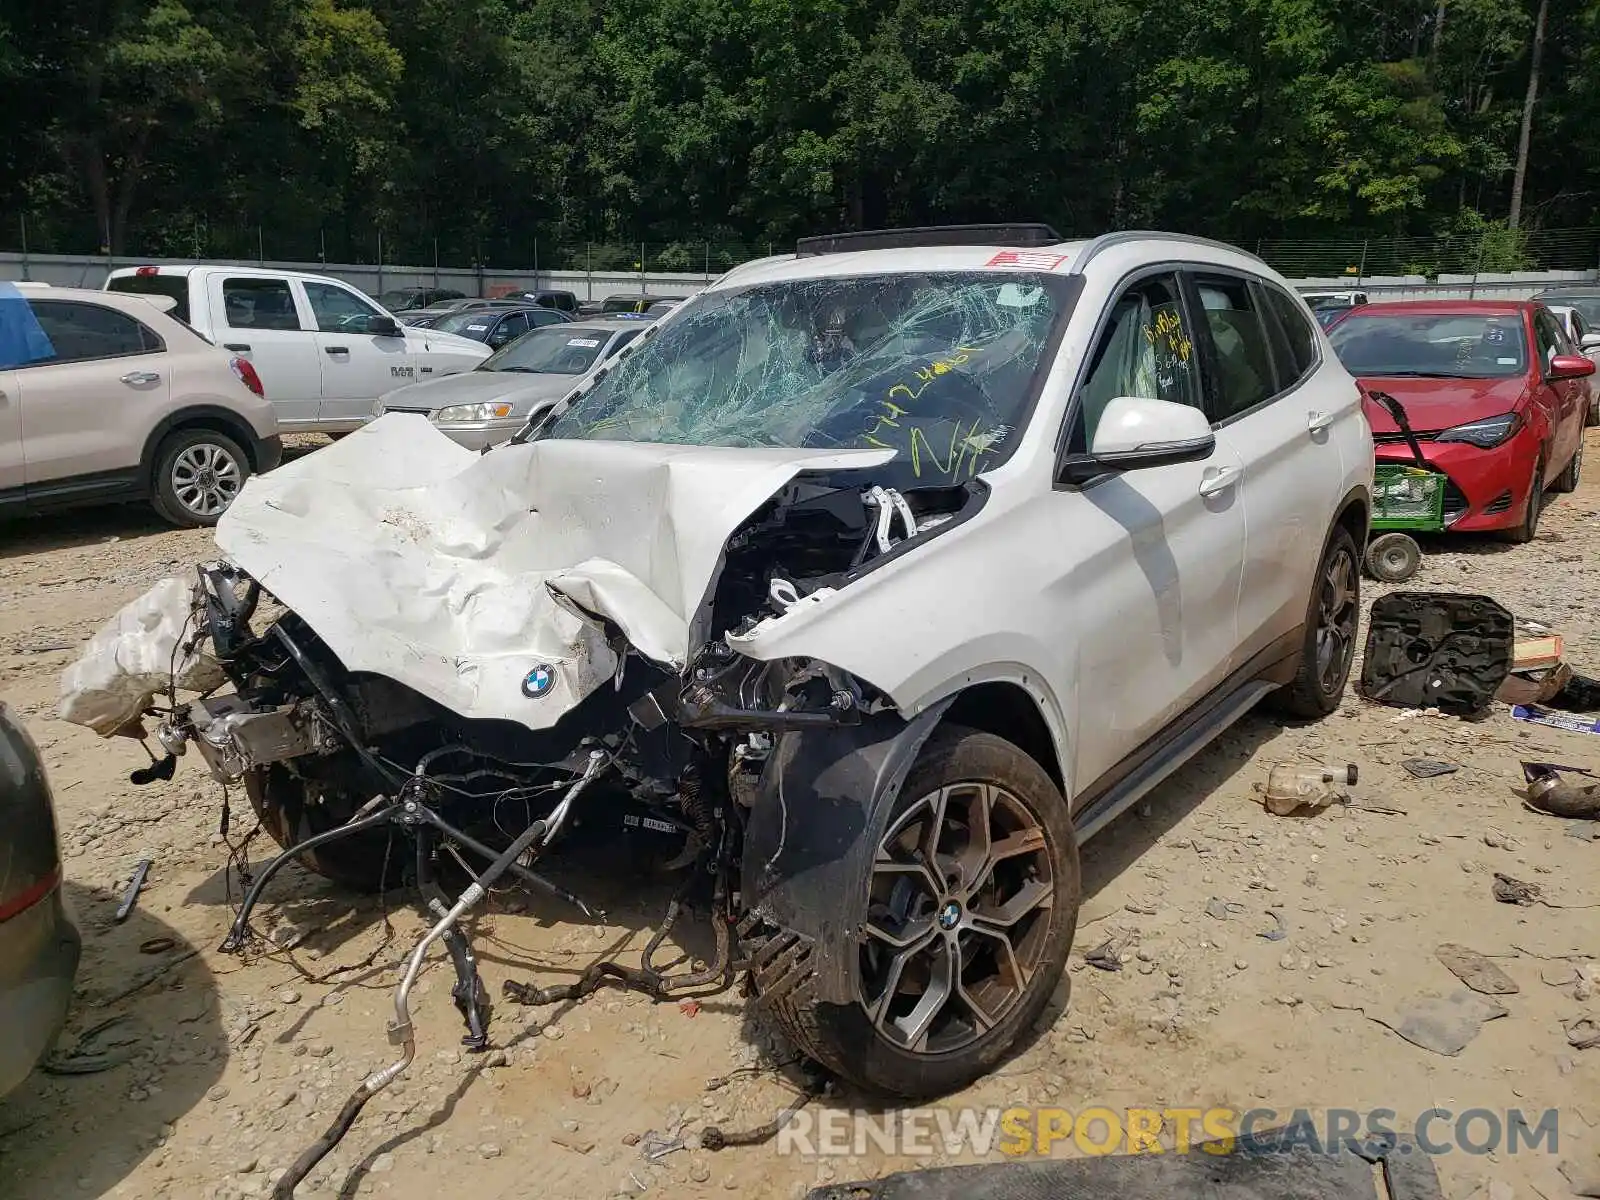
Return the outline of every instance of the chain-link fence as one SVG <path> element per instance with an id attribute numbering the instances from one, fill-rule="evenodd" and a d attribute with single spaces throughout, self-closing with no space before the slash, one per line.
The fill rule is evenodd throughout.
<path id="1" fill-rule="evenodd" d="M 114 257 L 124 263 L 144 258 L 344 264 L 500 272 L 682 273 L 713 276 L 737 264 L 787 249 L 783 244 L 688 238 L 672 241 L 540 237 L 506 230 L 480 235 L 454 229 L 436 234 L 390 233 L 375 227 L 291 229 L 171 217 L 130 229 Z M 1290 278 L 1423 276 L 1562 270 L 1600 269 L 1600 228 L 1518 231 L 1490 226 L 1451 236 L 1300 240 L 1268 239 L 1243 244 Z M 106 238 L 93 234 L 94 221 L 78 214 L 36 213 L 0 220 L 0 251 L 46 254 L 110 256 Z"/>
<path id="2" fill-rule="evenodd" d="M 391 234 L 375 228 L 299 230 L 169 219 L 157 229 L 130 229 L 114 257 L 123 262 L 145 258 L 215 261 L 330 263 L 526 273 L 565 271 L 718 274 L 736 265 L 781 250 L 776 244 L 704 239 L 662 241 L 611 239 L 546 238 L 502 232 L 481 237 L 454 231 L 437 235 Z M 0 225 L 0 251 L 46 255 L 111 256 L 107 238 L 93 235 L 93 221 L 64 219 L 58 215 L 24 214 Z"/>
<path id="3" fill-rule="evenodd" d="M 1262 240 L 1252 249 L 1282 274 L 1291 278 L 1338 277 L 1369 280 L 1373 277 L 1463 275 L 1536 271 L 1600 269 L 1600 229 L 1510 231 L 1496 226 L 1459 235 L 1423 238 L 1402 237 L 1336 240 Z"/>

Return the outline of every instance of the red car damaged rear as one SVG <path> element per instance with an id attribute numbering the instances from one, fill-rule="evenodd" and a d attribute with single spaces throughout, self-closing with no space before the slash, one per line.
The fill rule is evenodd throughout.
<path id="1" fill-rule="evenodd" d="M 1553 315 L 1539 303 L 1503 301 L 1423 301 L 1370 304 L 1352 312 L 1329 329 L 1329 338 L 1346 368 L 1369 390 L 1383 390 L 1401 401 L 1429 466 L 1449 477 L 1443 515 L 1450 531 L 1506 531 L 1514 541 L 1533 538 L 1546 491 L 1571 491 L 1577 484 L 1595 364 L 1575 351 Z M 1411 462 L 1414 456 L 1391 416 L 1369 398 L 1365 404 L 1379 462 Z"/>

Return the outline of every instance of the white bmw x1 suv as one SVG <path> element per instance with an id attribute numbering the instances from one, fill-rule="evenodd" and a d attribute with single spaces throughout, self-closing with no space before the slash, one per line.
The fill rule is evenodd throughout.
<path id="1" fill-rule="evenodd" d="M 1080 897 L 1079 845 L 1268 694 L 1300 717 L 1332 713 L 1346 688 L 1358 618 L 1360 549 L 1368 528 L 1374 450 L 1358 393 L 1306 306 L 1264 262 L 1231 247 L 1175 234 L 1128 232 L 1069 242 L 1036 225 L 842 234 L 733 270 L 648 330 L 504 446 L 472 454 L 414 415 L 388 414 L 334 445 L 249 482 L 216 529 L 225 564 L 205 576 L 212 652 L 239 690 L 164 716 L 162 743 L 197 745 L 220 780 L 241 781 L 270 833 L 316 870 L 359 887 L 379 887 L 390 862 L 426 862 L 430 841 L 491 856 L 527 822 L 515 871 L 526 877 L 579 826 L 607 837 L 656 836 L 716 916 L 720 952 L 694 986 L 741 968 L 805 1051 L 858 1084 L 914 1098 L 951 1091 L 990 1069 L 1042 1011 L 1068 959 Z M 108 730 L 123 725 L 126 692 L 77 675 L 66 714 Z M 626 976 L 661 997 L 689 984 L 649 965 Z M 258 635 L 249 627 L 260 593 L 289 610 Z M 419 849 L 389 854 L 391 820 Z"/>

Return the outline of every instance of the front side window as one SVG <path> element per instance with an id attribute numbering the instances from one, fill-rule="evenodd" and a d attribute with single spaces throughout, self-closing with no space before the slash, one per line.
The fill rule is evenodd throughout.
<path id="1" fill-rule="evenodd" d="M 364 332 L 368 318 L 384 316 L 381 311 L 350 291 L 330 284 L 307 281 L 304 285 L 307 297 L 316 320 L 318 331 L 340 333 Z"/>
<path id="2" fill-rule="evenodd" d="M 1064 279 L 1032 274 L 952 272 L 788 280 L 706 295 L 628 355 L 542 431 L 542 436 L 711 446 L 887 449 L 916 481 L 930 484 L 968 478 L 1002 460 L 1026 420 L 1037 381 L 1048 365 L 1047 348 L 1069 304 Z"/>
<path id="3" fill-rule="evenodd" d="M 62 301 L 30 300 L 29 304 L 40 328 L 53 349 L 53 355 L 46 361 L 62 363 L 137 355 L 160 350 L 163 346 L 159 338 L 135 318 L 116 310 L 90 303 Z"/>
<path id="4" fill-rule="evenodd" d="M 1069 447 L 1077 454 L 1087 451 L 1104 410 L 1113 399 L 1124 396 L 1163 400 L 1200 408 L 1199 374 L 1194 344 L 1186 322 L 1176 275 L 1166 274 L 1141 280 L 1116 299 L 1091 357 L 1089 373 L 1079 393 L 1079 415 Z"/>
<path id="5" fill-rule="evenodd" d="M 1268 401 L 1279 391 L 1267 338 L 1267 330 L 1254 293 L 1243 277 L 1203 276 L 1196 278 L 1196 288 L 1213 350 L 1212 422 L 1219 423 Z"/>
<path id="6" fill-rule="evenodd" d="M 222 284 L 225 320 L 228 326 L 237 329 L 299 330 L 301 326 L 288 281 L 281 279 L 241 277 L 225 279 Z"/>
<path id="7" fill-rule="evenodd" d="M 1528 340 L 1520 313 L 1415 314 L 1402 312 L 1356 312 L 1340 322 L 1329 331 L 1329 339 L 1345 368 L 1353 375 L 1371 377 L 1489 378 L 1515 376 L 1528 370 Z"/>

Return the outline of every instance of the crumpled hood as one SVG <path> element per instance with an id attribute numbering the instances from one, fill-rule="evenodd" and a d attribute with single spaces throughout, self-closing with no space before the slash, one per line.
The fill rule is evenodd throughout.
<path id="1" fill-rule="evenodd" d="M 713 448 L 598 441 L 538 441 L 480 455 L 457 446 L 419 415 L 388 414 L 319 452 L 250 480 L 216 527 L 216 542 L 225 555 L 307 623 L 350 670 L 373 672 L 401 682 L 464 717 L 509 719 L 533 729 L 546 728 L 616 672 L 617 662 L 597 623 L 578 610 L 612 619 L 641 654 L 680 670 L 690 656 L 690 626 L 719 568 L 726 540 L 744 520 L 802 470 L 874 466 L 892 458 L 892 452 Z"/>

